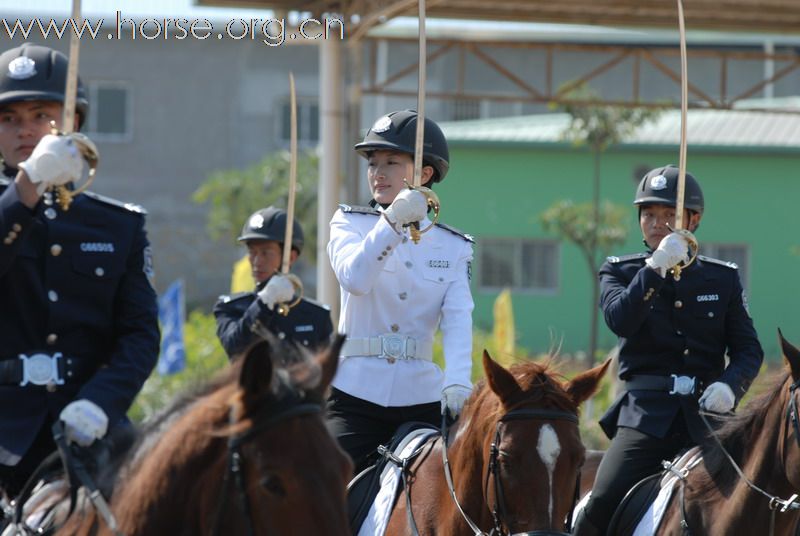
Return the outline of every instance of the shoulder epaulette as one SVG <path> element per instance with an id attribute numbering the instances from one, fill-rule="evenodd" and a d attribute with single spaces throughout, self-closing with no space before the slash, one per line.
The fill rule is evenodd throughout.
<path id="1" fill-rule="evenodd" d="M 253 292 L 240 292 L 232 294 L 224 295 L 219 295 L 218 301 L 224 303 L 228 303 L 239 300 L 243 298 L 248 297 L 252 298 L 254 294 Z"/>
<path id="2" fill-rule="evenodd" d="M 326 310 L 330 312 L 330 306 L 321 302 L 305 297 L 304 296 L 303 300 L 311 304 Z"/>
<path id="3" fill-rule="evenodd" d="M 621 256 L 611 256 L 607 257 L 607 261 L 613 264 L 646 258 L 649 254 L 641 252 L 643 253 L 638 253 Z"/>
<path id="4" fill-rule="evenodd" d="M 83 192 L 85 196 L 96 201 L 132 212 L 144 215 L 148 212 L 140 205 L 132 203 L 128 203 L 108 197 L 89 191 Z"/>
<path id="5" fill-rule="evenodd" d="M 738 269 L 738 265 L 735 263 L 701 255 L 698 255 L 698 260 L 699 258 L 702 262 L 706 262 L 726 267 L 734 270 Z"/>
<path id="6" fill-rule="evenodd" d="M 453 234 L 454 234 L 471 243 L 475 243 L 475 239 L 471 234 L 464 233 L 458 229 L 443 223 L 438 223 L 437 221 L 436 226 L 441 228 Z"/>
<path id="7" fill-rule="evenodd" d="M 345 213 L 367 214 L 379 216 L 381 214 L 379 211 L 367 206 L 353 206 L 345 204 L 339 204 L 339 208 Z"/>

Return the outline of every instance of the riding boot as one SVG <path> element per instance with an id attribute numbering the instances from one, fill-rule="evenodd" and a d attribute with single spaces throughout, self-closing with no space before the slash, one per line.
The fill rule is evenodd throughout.
<path id="1" fill-rule="evenodd" d="M 594 525 L 585 514 L 585 509 L 582 509 L 578 514 L 573 528 L 572 535 L 575 536 L 604 536 L 605 532 Z"/>

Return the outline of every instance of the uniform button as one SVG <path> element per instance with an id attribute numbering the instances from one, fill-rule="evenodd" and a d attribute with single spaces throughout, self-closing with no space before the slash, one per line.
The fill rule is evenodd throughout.
<path id="1" fill-rule="evenodd" d="M 48 292 L 48 297 L 51 302 L 57 302 L 58 300 L 58 295 L 56 291 L 52 290 L 51 290 L 49 291 Z"/>
<path id="2" fill-rule="evenodd" d="M 5 245 L 9 245 L 13 243 L 13 240 L 7 237 L 3 240 L 3 242 Z"/>
<path id="3" fill-rule="evenodd" d="M 413 267 L 413 263 L 410 261 L 406 261 L 405 264 L 406 267 L 410 269 L 411 268 Z"/>
<path id="4" fill-rule="evenodd" d="M 683 304 L 681 300 L 676 300 L 674 303 L 675 308 L 682 308 Z"/>
<path id="5" fill-rule="evenodd" d="M 398 296 L 400 300 L 404 300 L 407 299 L 407 294 L 406 292 L 402 292 L 398 294 Z"/>
<path id="6" fill-rule="evenodd" d="M 309 344 L 308 340 L 303 340 L 302 343 L 304 346 L 308 346 Z"/>
<path id="7" fill-rule="evenodd" d="M 52 246 L 51 244 L 50 252 L 52 256 L 59 256 L 62 251 L 62 246 L 59 244 L 53 244 Z"/>
<path id="8" fill-rule="evenodd" d="M 104 275 L 104 269 L 101 267 L 96 267 L 95 272 L 96 276 L 101 277 Z"/>
<path id="9" fill-rule="evenodd" d="M 46 218 L 51 220 L 56 218 L 57 214 L 56 210 L 54 208 L 50 207 L 51 208 L 47 208 L 44 212 L 44 214 Z"/>
<path id="10" fill-rule="evenodd" d="M 54 345 L 57 341 L 58 337 L 56 334 L 52 333 L 46 337 L 46 343 L 50 345 Z"/>
<path id="11" fill-rule="evenodd" d="M 444 281 L 443 277 L 439 277 L 438 280 L 439 282 L 443 282 Z"/>
<path id="12" fill-rule="evenodd" d="M 384 259 L 382 258 L 384 257 L 381 256 L 377 257 L 378 262 L 379 261 L 381 261 Z"/>
<path id="13" fill-rule="evenodd" d="M 397 332 L 399 331 L 399 326 L 396 324 L 392 324 L 391 327 L 391 331 L 396 333 Z"/>
<path id="14" fill-rule="evenodd" d="M 17 238 L 18 235 L 17 232 L 13 231 L 9 231 L 8 236 L 8 237 L 12 239 L 12 240 Z"/>
<path id="15" fill-rule="evenodd" d="M 709 312 L 708 315 L 709 318 L 713 318 L 714 317 L 714 313 L 713 312 Z"/>
<path id="16" fill-rule="evenodd" d="M 386 248 L 386 250 L 390 251 L 393 248 L 389 245 L 387 245 Z"/>
<path id="17" fill-rule="evenodd" d="M 22 226 L 20 224 L 16 223 L 12 225 L 12 230 L 16 232 L 20 232 L 22 230 Z"/>
<path id="18" fill-rule="evenodd" d="M 282 340 L 285 339 L 286 336 L 284 332 L 279 332 L 278 334 L 278 338 Z"/>
<path id="19" fill-rule="evenodd" d="M 685 349 L 683 353 L 685 355 L 689 355 L 690 352 L 689 349 Z"/>
<path id="20" fill-rule="evenodd" d="M 51 382 L 46 385 L 46 390 L 51 393 L 55 392 L 57 388 L 55 384 Z"/>
<path id="21" fill-rule="evenodd" d="M 681 330 L 677 330 L 676 333 L 678 335 L 683 335 L 682 331 Z"/>

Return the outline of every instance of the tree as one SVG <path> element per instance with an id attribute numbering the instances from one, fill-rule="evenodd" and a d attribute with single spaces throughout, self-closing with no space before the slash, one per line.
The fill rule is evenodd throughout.
<path id="1" fill-rule="evenodd" d="M 613 247 L 623 243 L 627 232 L 622 224 L 625 220 L 624 213 L 619 213 L 617 208 L 609 204 L 600 205 L 601 156 L 610 147 L 633 133 L 639 126 L 658 117 L 660 110 L 631 108 L 591 104 L 598 100 L 597 94 L 582 83 L 565 94 L 569 99 L 579 104 L 566 103 L 560 107 L 571 117 L 569 125 L 563 134 L 563 138 L 572 141 L 575 146 L 587 145 L 593 154 L 593 191 L 591 204 L 574 205 L 568 201 L 559 201 L 542 215 L 542 223 L 544 227 L 578 246 L 586 260 L 592 281 L 591 323 L 590 340 L 586 363 L 587 369 L 593 365 L 597 349 L 598 323 L 599 280 L 596 276 L 601 252 L 609 253 Z"/>
<path id="2" fill-rule="evenodd" d="M 290 155 L 288 151 L 279 151 L 269 155 L 256 164 L 244 169 L 232 169 L 213 172 L 192 195 L 193 202 L 210 204 L 207 220 L 207 230 L 212 239 L 224 238 L 233 241 L 237 238 L 246 219 L 256 210 L 272 205 L 286 209 L 288 196 Z M 318 180 L 318 156 L 309 150 L 298 156 L 295 216 L 303 228 L 305 244 L 312 246 L 304 248 L 303 256 L 310 265 L 315 262 L 316 253 L 317 215 L 316 187 Z"/>

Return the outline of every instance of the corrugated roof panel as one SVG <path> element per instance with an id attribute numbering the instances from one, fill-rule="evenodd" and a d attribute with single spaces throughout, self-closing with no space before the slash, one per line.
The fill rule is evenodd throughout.
<path id="1" fill-rule="evenodd" d="M 752 111 L 722 110 L 690 110 L 688 114 L 687 139 L 689 144 L 724 147 L 793 148 L 800 150 L 800 114 Z M 445 123 L 441 124 L 450 142 L 525 143 L 564 143 L 563 134 L 569 123 L 569 115 L 562 113 L 525 116 Z M 653 122 L 639 127 L 635 133 L 624 140 L 623 144 L 648 145 L 677 145 L 680 140 L 680 111 L 668 110 Z"/>

